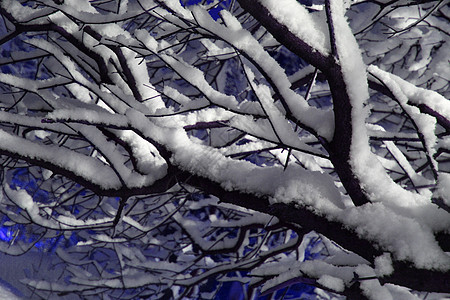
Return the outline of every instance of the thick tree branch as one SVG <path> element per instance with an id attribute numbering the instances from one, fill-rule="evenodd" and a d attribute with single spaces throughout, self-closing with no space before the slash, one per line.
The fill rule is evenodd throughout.
<path id="1" fill-rule="evenodd" d="M 352 109 L 341 69 L 335 59 L 330 56 L 326 57 L 322 55 L 296 36 L 285 26 L 279 23 L 276 19 L 271 16 L 269 11 L 257 1 L 243 0 L 238 0 L 241 6 L 257 20 L 281 43 L 295 54 L 302 58 L 321 71 L 327 79 L 329 84 L 333 99 L 333 105 L 335 120 L 335 130 L 333 138 L 329 143 L 323 139 L 321 141 L 324 147 L 329 153 L 331 161 L 344 186 L 351 197 L 355 205 L 361 205 L 370 202 L 362 189 L 359 181 L 353 172 L 349 162 L 350 156 L 350 146 L 352 142 L 352 129 L 351 127 Z"/>
<path id="2" fill-rule="evenodd" d="M 326 217 L 317 215 L 306 208 L 292 204 L 278 203 L 272 203 L 265 197 L 260 197 L 253 195 L 236 191 L 226 191 L 220 185 L 205 178 L 193 175 L 186 172 L 182 172 L 177 175 L 178 180 L 185 182 L 218 197 L 221 201 L 233 204 L 276 216 L 283 223 L 299 225 L 305 231 L 314 231 L 328 237 L 341 246 L 361 256 L 372 263 L 376 257 L 382 255 L 383 251 L 378 248 L 373 242 L 357 235 L 350 229 L 337 222 L 328 220 Z M 409 287 L 416 290 L 440 292 L 446 292 L 450 280 L 445 272 L 432 270 L 419 269 L 406 262 L 394 261 L 394 273 L 388 277 L 382 278 L 383 283 L 391 283 Z"/>

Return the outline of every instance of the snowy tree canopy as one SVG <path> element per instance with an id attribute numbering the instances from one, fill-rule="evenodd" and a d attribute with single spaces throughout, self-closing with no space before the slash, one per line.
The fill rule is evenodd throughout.
<path id="1" fill-rule="evenodd" d="M 38 273 L 23 279 L 36 296 L 47 299 L 68 297 L 118 299 L 215 299 L 228 287 L 245 300 L 286 291 L 301 284 L 323 299 L 422 299 L 426 293 L 450 293 L 450 110 L 449 63 L 450 9 L 448 1 L 320 0 L 219 0 L 188 1 L 168 0 L 1 0 L 0 5 L 0 152 L 2 191 L 0 198 L 2 230 L 0 252 L 17 256 L 36 248 L 53 253 L 54 273 L 51 278 Z"/>

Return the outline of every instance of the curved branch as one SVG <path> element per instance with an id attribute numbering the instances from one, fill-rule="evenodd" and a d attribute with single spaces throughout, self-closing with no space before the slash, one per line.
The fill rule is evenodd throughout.
<path id="1" fill-rule="evenodd" d="M 323 139 L 321 141 L 326 150 L 329 152 L 331 161 L 344 186 L 351 197 L 355 205 L 361 205 L 370 202 L 362 189 L 359 181 L 353 172 L 349 162 L 350 156 L 350 147 L 352 140 L 352 131 L 351 124 L 352 108 L 349 95 L 348 95 L 341 68 L 333 58 L 324 56 L 296 36 L 285 26 L 279 23 L 276 19 L 272 17 L 267 9 L 257 1 L 243 0 L 238 0 L 241 6 L 263 25 L 277 40 L 298 56 L 304 59 L 322 72 L 328 80 L 333 99 L 334 105 L 335 129 L 333 139 L 329 143 Z"/>

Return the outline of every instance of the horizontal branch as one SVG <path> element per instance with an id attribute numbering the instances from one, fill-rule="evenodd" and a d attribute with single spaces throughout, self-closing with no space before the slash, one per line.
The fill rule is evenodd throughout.
<path id="1" fill-rule="evenodd" d="M 216 196 L 222 201 L 275 216 L 283 223 L 287 225 L 293 224 L 299 226 L 306 231 L 314 231 L 327 237 L 346 249 L 355 253 L 367 260 L 373 263 L 375 258 L 383 254 L 383 251 L 379 247 L 363 237 L 358 236 L 354 231 L 344 226 L 339 222 L 328 220 L 325 216 L 320 216 L 314 213 L 307 208 L 292 204 L 278 203 L 271 203 L 267 197 L 256 196 L 251 194 L 235 191 L 227 191 L 218 184 L 208 179 L 190 174 L 186 172 L 182 172 L 177 175 L 177 179 Z M 383 283 L 391 283 L 408 287 L 415 290 L 435 292 L 448 292 L 447 288 L 450 284 L 450 280 L 445 272 L 440 271 L 420 269 L 416 268 L 407 262 L 399 261 L 394 261 L 394 273 L 387 277 L 382 278 Z"/>

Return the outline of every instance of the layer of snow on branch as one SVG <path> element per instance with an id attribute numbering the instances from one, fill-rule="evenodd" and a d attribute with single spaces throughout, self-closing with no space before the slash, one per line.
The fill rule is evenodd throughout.
<path id="1" fill-rule="evenodd" d="M 380 284 L 379 280 L 360 280 L 360 287 L 363 292 L 369 299 L 374 300 L 394 300 L 391 294 L 388 289 Z M 361 278 L 368 278 L 373 277 L 376 275 L 373 269 L 366 265 L 361 265 L 356 268 L 356 274 Z"/>
<path id="2" fill-rule="evenodd" d="M 443 200 L 446 205 L 450 206 L 450 174 L 445 173 L 441 173 L 439 174 L 438 187 L 438 194 Z"/>
<path id="3" fill-rule="evenodd" d="M 145 173 L 141 174 L 130 169 L 126 164 L 129 157 L 124 155 L 117 150 L 115 143 L 111 142 L 103 135 L 101 131 L 90 126 L 78 126 L 78 130 L 101 154 L 108 162 L 128 187 L 140 187 L 152 184 L 166 174 L 166 165 L 160 156 L 157 162 L 153 164 L 149 164 L 150 160 L 155 157 L 156 149 L 148 147 L 150 144 L 141 138 L 138 139 L 138 135 L 136 134 L 123 135 L 124 139 L 132 148 L 132 153 L 139 156 L 134 156 L 136 159 L 136 164 L 140 167 L 147 166 Z M 139 159 L 143 159 L 143 164 L 139 164 Z"/>
<path id="4" fill-rule="evenodd" d="M 249 67 L 244 66 L 245 73 L 246 73 L 250 84 L 258 99 L 265 113 L 268 117 L 271 124 L 273 130 L 280 142 L 302 149 L 309 149 L 307 150 L 315 154 L 318 151 L 316 149 L 300 141 L 298 135 L 294 130 L 289 122 L 288 122 L 283 113 L 275 104 L 271 96 L 270 90 L 268 86 L 263 84 L 259 84 L 254 81 L 255 76 Z"/>
<path id="5" fill-rule="evenodd" d="M 355 229 L 357 233 L 367 239 L 375 241 L 385 249 L 392 252 L 394 259 L 411 261 L 419 268 L 446 270 L 450 270 L 450 258 L 440 247 L 434 237 L 433 231 L 428 227 L 411 218 L 403 216 L 394 212 L 380 203 L 376 203 L 348 209 L 342 214 L 338 216 L 339 220 Z M 388 272 L 388 267 L 383 269 Z"/>
<path id="6" fill-rule="evenodd" d="M 179 0 L 162 0 L 162 1 L 169 9 L 173 11 L 177 14 L 188 20 L 190 20 L 192 19 L 192 15 L 191 15 L 189 10 L 186 9 L 181 5 Z"/>
<path id="7" fill-rule="evenodd" d="M 34 7 L 32 8 L 21 4 L 17 1 L 13 0 L 0 0 L 0 6 L 12 15 L 17 21 L 22 22 L 26 22 L 31 20 L 35 21 L 40 17 L 49 14 L 50 9 L 46 8 L 38 8 Z M 38 23 L 41 21 L 36 22 Z"/>
<path id="8" fill-rule="evenodd" d="M 239 190 L 256 194 L 264 194 L 277 197 L 277 195 L 286 202 L 301 201 L 310 204 L 314 203 L 318 207 L 326 207 L 330 210 L 341 210 L 344 206 L 341 201 L 339 192 L 328 175 L 317 172 L 308 171 L 296 166 L 291 166 L 285 170 L 281 166 L 267 167 L 260 167 L 246 161 L 237 161 L 223 155 L 219 150 L 195 143 L 189 138 L 183 129 L 162 127 L 166 124 L 157 125 L 157 120 L 151 121 L 139 112 L 131 109 L 127 113 L 130 123 L 145 136 L 169 148 L 173 153 L 172 162 L 182 168 L 201 176 L 206 177 L 221 184 L 226 190 Z M 300 200 L 297 195 L 304 195 Z"/>
<path id="9" fill-rule="evenodd" d="M 307 11 L 297 0 L 259 0 L 259 2 L 269 10 L 271 15 L 279 22 L 287 27 L 290 31 L 319 52 L 324 55 L 329 54 L 329 41 L 327 27 L 323 21 Z"/>
<path id="10" fill-rule="evenodd" d="M 16 190 L 12 190 L 9 186 L 5 186 L 4 190 L 9 199 L 17 205 L 21 209 L 25 211 L 28 218 L 34 223 L 49 229 L 57 230 L 72 229 L 92 228 L 96 226 L 102 226 L 111 225 L 114 218 L 112 217 L 106 217 L 99 219 L 91 219 L 85 220 L 77 219 L 69 215 L 61 215 L 53 216 L 51 210 L 42 206 L 34 201 L 32 197 L 24 189 Z"/>
<path id="11" fill-rule="evenodd" d="M 412 84 L 408 84 L 401 80 L 395 80 L 396 76 L 390 76 L 390 74 L 372 65 L 367 69 L 370 73 L 375 75 L 378 79 L 382 80 L 384 85 L 388 87 L 402 108 L 414 122 L 417 126 L 419 132 L 423 134 L 425 145 L 430 156 L 435 153 L 434 147 L 437 140 L 434 130 L 435 131 L 436 120 L 432 117 L 425 114 L 421 114 L 418 108 L 407 104 L 409 97 L 404 93 L 407 92 L 412 98 L 419 89 L 414 87 Z M 420 95 L 425 97 L 428 95 Z M 449 104 L 446 108 L 450 108 Z M 440 108 L 445 109 L 445 106 Z M 437 168 L 437 163 L 434 164 Z M 399 85 L 402 84 L 403 88 Z"/>
<path id="12" fill-rule="evenodd" d="M 375 259 L 374 263 L 375 267 L 375 271 L 378 276 L 382 276 L 389 275 L 394 271 L 392 264 L 392 261 L 390 253 L 384 253 L 384 254 L 376 258 Z"/>
<path id="13" fill-rule="evenodd" d="M 440 94 L 434 91 L 425 89 L 414 85 L 393 74 L 388 73 L 389 77 L 398 84 L 402 91 L 408 98 L 408 100 L 414 103 L 419 104 L 424 104 L 437 112 L 441 115 L 450 120 L 450 101 Z"/>
<path id="14" fill-rule="evenodd" d="M 322 275 L 318 280 L 317 282 L 322 285 L 333 290 L 341 292 L 344 291 L 345 287 L 343 280 L 339 278 L 328 275 Z"/>
<path id="15" fill-rule="evenodd" d="M 0 129 L 0 139 L 2 142 L 0 145 L 0 150 L 3 150 L 13 152 L 23 157 L 35 160 L 51 163 L 58 167 L 62 168 L 93 183 L 101 186 L 105 189 L 120 187 L 120 182 L 117 177 L 111 169 L 94 158 L 86 156 L 76 152 L 56 146 L 49 145 L 49 146 L 40 145 L 19 137 L 14 136 Z"/>
<path id="16" fill-rule="evenodd" d="M 117 114 L 113 114 L 104 109 L 100 107 L 95 107 L 95 109 L 91 108 L 87 109 L 83 108 L 57 109 L 46 115 L 46 119 L 61 122 L 77 122 L 89 124 L 94 125 L 104 125 L 112 127 L 127 127 L 128 125 L 127 119 L 123 115 Z"/>
<path id="17" fill-rule="evenodd" d="M 151 175 L 156 179 L 162 178 L 166 174 L 167 170 L 167 164 L 158 152 L 156 148 L 150 143 L 135 133 L 131 131 L 120 131 L 118 133 L 122 139 L 130 145 L 133 155 L 136 159 L 136 167 L 142 174 Z"/>
<path id="18" fill-rule="evenodd" d="M 350 285 L 352 279 L 356 268 L 353 266 L 336 266 L 320 260 L 296 261 L 291 261 L 287 261 L 273 262 L 265 264 L 252 270 L 252 274 L 254 278 L 271 277 L 264 285 L 261 291 L 262 293 L 291 280 L 301 282 L 303 277 L 317 278 L 320 284 L 336 291 L 343 291 L 346 285 Z"/>
<path id="19" fill-rule="evenodd" d="M 375 156 L 371 152 L 368 140 L 368 136 L 365 124 L 365 120 L 367 116 L 367 112 L 364 106 L 369 96 L 366 72 L 366 67 L 363 61 L 359 47 L 350 29 L 344 14 L 344 7 L 341 0 L 331 1 L 331 10 L 333 18 L 334 31 L 338 55 L 348 93 L 352 106 L 352 141 L 350 162 L 355 173 L 369 196 L 371 201 L 382 201 L 398 207 L 408 207 L 429 204 L 429 199 L 420 195 L 405 190 L 393 182 Z"/>
<path id="20" fill-rule="evenodd" d="M 64 0 L 64 5 L 68 7 L 70 7 L 80 12 L 86 12 L 96 14 L 97 12 L 95 8 L 91 6 L 90 1 L 86 0 Z"/>
<path id="21" fill-rule="evenodd" d="M 127 64 L 131 71 L 134 79 L 136 80 L 136 86 L 143 99 L 146 103 L 151 112 L 154 113 L 158 109 L 165 108 L 164 102 L 162 100 L 160 95 L 152 85 L 151 85 L 149 76 L 145 61 L 143 58 L 138 58 L 136 53 L 127 48 L 124 47 L 122 51 L 127 60 Z"/>

